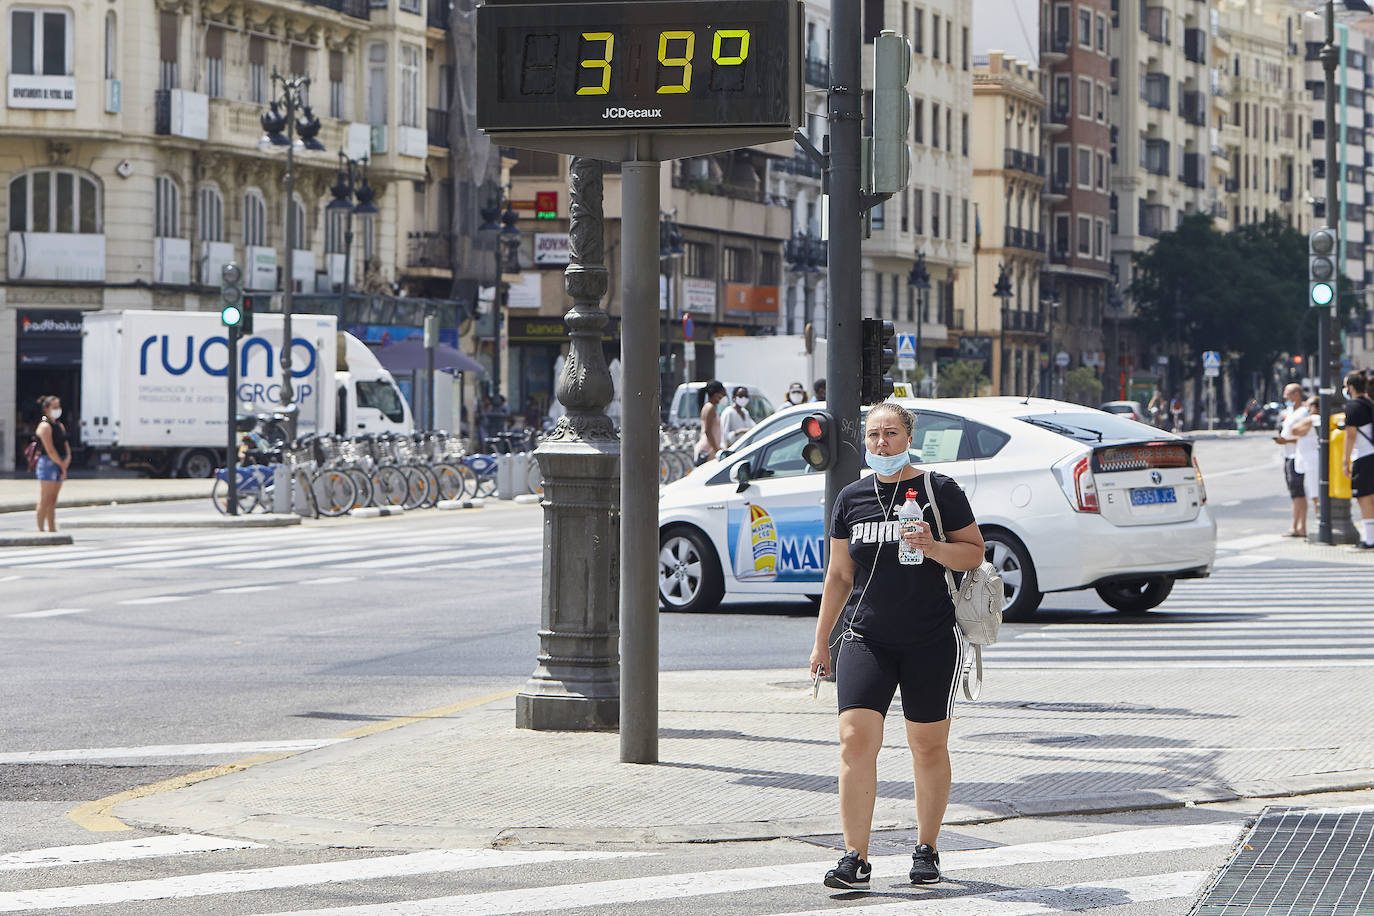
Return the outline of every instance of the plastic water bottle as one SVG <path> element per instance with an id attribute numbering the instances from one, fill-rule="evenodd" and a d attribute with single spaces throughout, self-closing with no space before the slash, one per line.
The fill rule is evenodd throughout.
<path id="1" fill-rule="evenodd" d="M 898 558 L 901 565 L 917 565 L 923 562 L 924 554 L 922 550 L 910 547 L 905 540 L 905 534 L 920 532 L 920 523 L 923 517 L 923 511 L 916 499 L 915 489 L 908 489 L 905 495 L 905 500 L 898 512 L 900 532 L 903 537 L 898 543 Z"/>

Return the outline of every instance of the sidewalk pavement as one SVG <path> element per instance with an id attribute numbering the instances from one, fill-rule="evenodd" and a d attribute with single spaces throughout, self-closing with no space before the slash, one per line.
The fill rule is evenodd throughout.
<path id="1" fill-rule="evenodd" d="M 837 721 L 833 685 L 825 685 L 817 702 L 802 668 L 792 670 L 666 672 L 661 675 L 658 765 L 619 764 L 617 734 L 518 731 L 510 694 L 459 712 L 253 766 L 183 788 L 118 803 L 111 813 L 132 825 L 281 842 L 402 848 L 511 845 L 527 843 L 704 842 L 837 833 Z M 1059 671 L 999 668 L 993 646 L 982 700 L 957 704 L 952 741 L 954 788 L 947 824 L 971 823 L 1028 815 L 1099 812 L 1374 787 L 1374 706 L 1351 702 L 1352 668 L 1265 670 L 1263 679 L 1236 677 L 1236 669 L 1092 670 Z M 896 704 L 880 757 L 875 829 L 914 826 L 911 764 Z"/>
<path id="2" fill-rule="evenodd" d="M 213 482 L 208 479 L 165 479 L 134 477 L 116 477 L 94 478 L 69 478 L 63 485 L 58 498 L 58 509 L 86 506 L 139 503 L 200 498 L 208 500 Z M 39 489 L 37 480 L 26 478 L 0 478 L 0 513 L 35 511 Z"/>

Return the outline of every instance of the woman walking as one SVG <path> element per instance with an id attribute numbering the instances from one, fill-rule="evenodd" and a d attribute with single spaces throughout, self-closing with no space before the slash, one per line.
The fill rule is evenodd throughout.
<path id="1" fill-rule="evenodd" d="M 60 422 L 62 411 L 60 399 L 56 396 L 48 395 L 38 398 L 38 404 L 43 414 L 35 431 L 42 451 L 36 466 L 36 476 L 40 483 L 40 494 L 36 512 L 38 529 L 55 532 L 55 508 L 61 486 L 66 477 L 71 458 L 70 448 L 65 427 Z"/>
<path id="2" fill-rule="evenodd" d="M 721 412 L 721 440 L 725 448 L 732 447 L 736 441 L 755 425 L 754 421 L 747 410 L 750 399 L 748 388 L 739 385 L 733 390 L 731 406 Z"/>
<path id="3" fill-rule="evenodd" d="M 843 613 L 844 625 L 836 660 L 840 741 L 839 802 L 846 853 L 824 879 L 826 887 L 867 890 L 872 872 L 867 857 L 877 785 L 877 758 L 883 739 L 885 716 L 900 683 L 907 739 L 912 753 L 918 832 L 909 878 L 914 885 L 941 881 L 937 840 L 950 793 L 949 728 L 964 650 L 943 572 L 975 569 L 984 559 L 984 542 L 964 493 L 954 480 L 909 464 L 913 419 L 901 406 L 885 402 L 870 409 L 865 426 L 866 464 L 876 472 L 842 489 L 831 517 L 830 553 L 810 667 L 813 676 L 823 676 L 830 664 L 830 633 Z M 895 519 L 903 501 L 913 496 L 923 510 L 928 509 L 925 479 L 927 473 L 944 523 L 946 540 L 936 541 L 927 522 L 904 539 L 925 554 L 920 565 L 902 564 L 898 558 L 901 523 Z"/>
<path id="4" fill-rule="evenodd" d="M 1360 509 L 1362 518 L 1362 534 L 1356 549 L 1374 549 L 1374 399 L 1370 398 L 1369 379 L 1365 372 L 1355 369 L 1344 378 L 1346 396 L 1343 468 L 1352 483 L 1352 493 Z"/>

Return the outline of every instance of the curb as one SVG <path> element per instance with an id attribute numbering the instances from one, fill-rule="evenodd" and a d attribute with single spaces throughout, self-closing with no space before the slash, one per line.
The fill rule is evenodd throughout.
<path id="1" fill-rule="evenodd" d="M 514 503 L 522 505 L 533 505 L 542 503 L 543 497 L 538 494 L 529 493 L 518 495 L 513 498 Z"/>
<path id="2" fill-rule="evenodd" d="M 72 545 L 72 539 L 69 534 L 53 533 L 34 533 L 32 534 L 10 535 L 0 535 L 0 547 L 21 547 Z"/>
<path id="3" fill-rule="evenodd" d="M 382 507 L 368 506 L 353 509 L 347 514 L 353 518 L 368 519 L 382 517 L 400 516 L 405 514 L 405 509 L 398 506 L 388 506 Z"/>
<path id="4" fill-rule="evenodd" d="M 485 507 L 485 500 L 478 498 L 464 499 L 440 500 L 435 507 L 440 510 L 479 509 Z"/>
<path id="5" fill-rule="evenodd" d="M 294 515 L 244 515 L 212 517 L 150 516 L 117 517 L 94 519 L 74 519 L 66 523 L 66 527 L 91 529 L 104 528 L 273 528 L 299 525 L 302 517 Z"/>

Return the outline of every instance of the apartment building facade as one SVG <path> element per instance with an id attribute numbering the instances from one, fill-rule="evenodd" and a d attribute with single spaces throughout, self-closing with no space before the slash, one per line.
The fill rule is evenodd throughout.
<path id="1" fill-rule="evenodd" d="M 0 403 L 8 437 L 0 433 L 0 467 L 10 467 L 38 393 L 59 393 L 74 419 L 80 418 L 80 313 L 143 307 L 184 311 L 214 307 L 221 265 L 233 260 L 243 265 L 250 290 L 269 297 L 290 282 L 304 311 L 312 295 L 332 296 L 344 279 L 343 216 L 327 209 L 341 153 L 370 160 L 368 176 L 380 214 L 354 220 L 353 288 L 395 294 L 410 285 L 415 233 L 438 233 L 448 217 L 447 155 L 430 137 L 431 111 L 447 106 L 438 89 L 446 59 L 447 4 L 440 0 L 252 0 L 232 3 L 138 0 L 112 5 L 83 0 L 63 5 L 4 0 L 0 5 L 6 101 L 0 124 L 0 251 Z M 308 101 L 320 120 L 323 152 L 295 152 L 295 195 L 285 198 L 283 153 L 259 147 L 260 119 L 275 95 L 272 73 L 310 75 Z M 287 244 L 293 249 L 293 276 L 282 276 Z M 285 238 L 287 207 L 295 214 L 295 237 Z M 58 329 L 64 340 L 28 332 L 34 328 Z M 353 316 L 361 328 L 374 323 L 368 316 Z"/>

